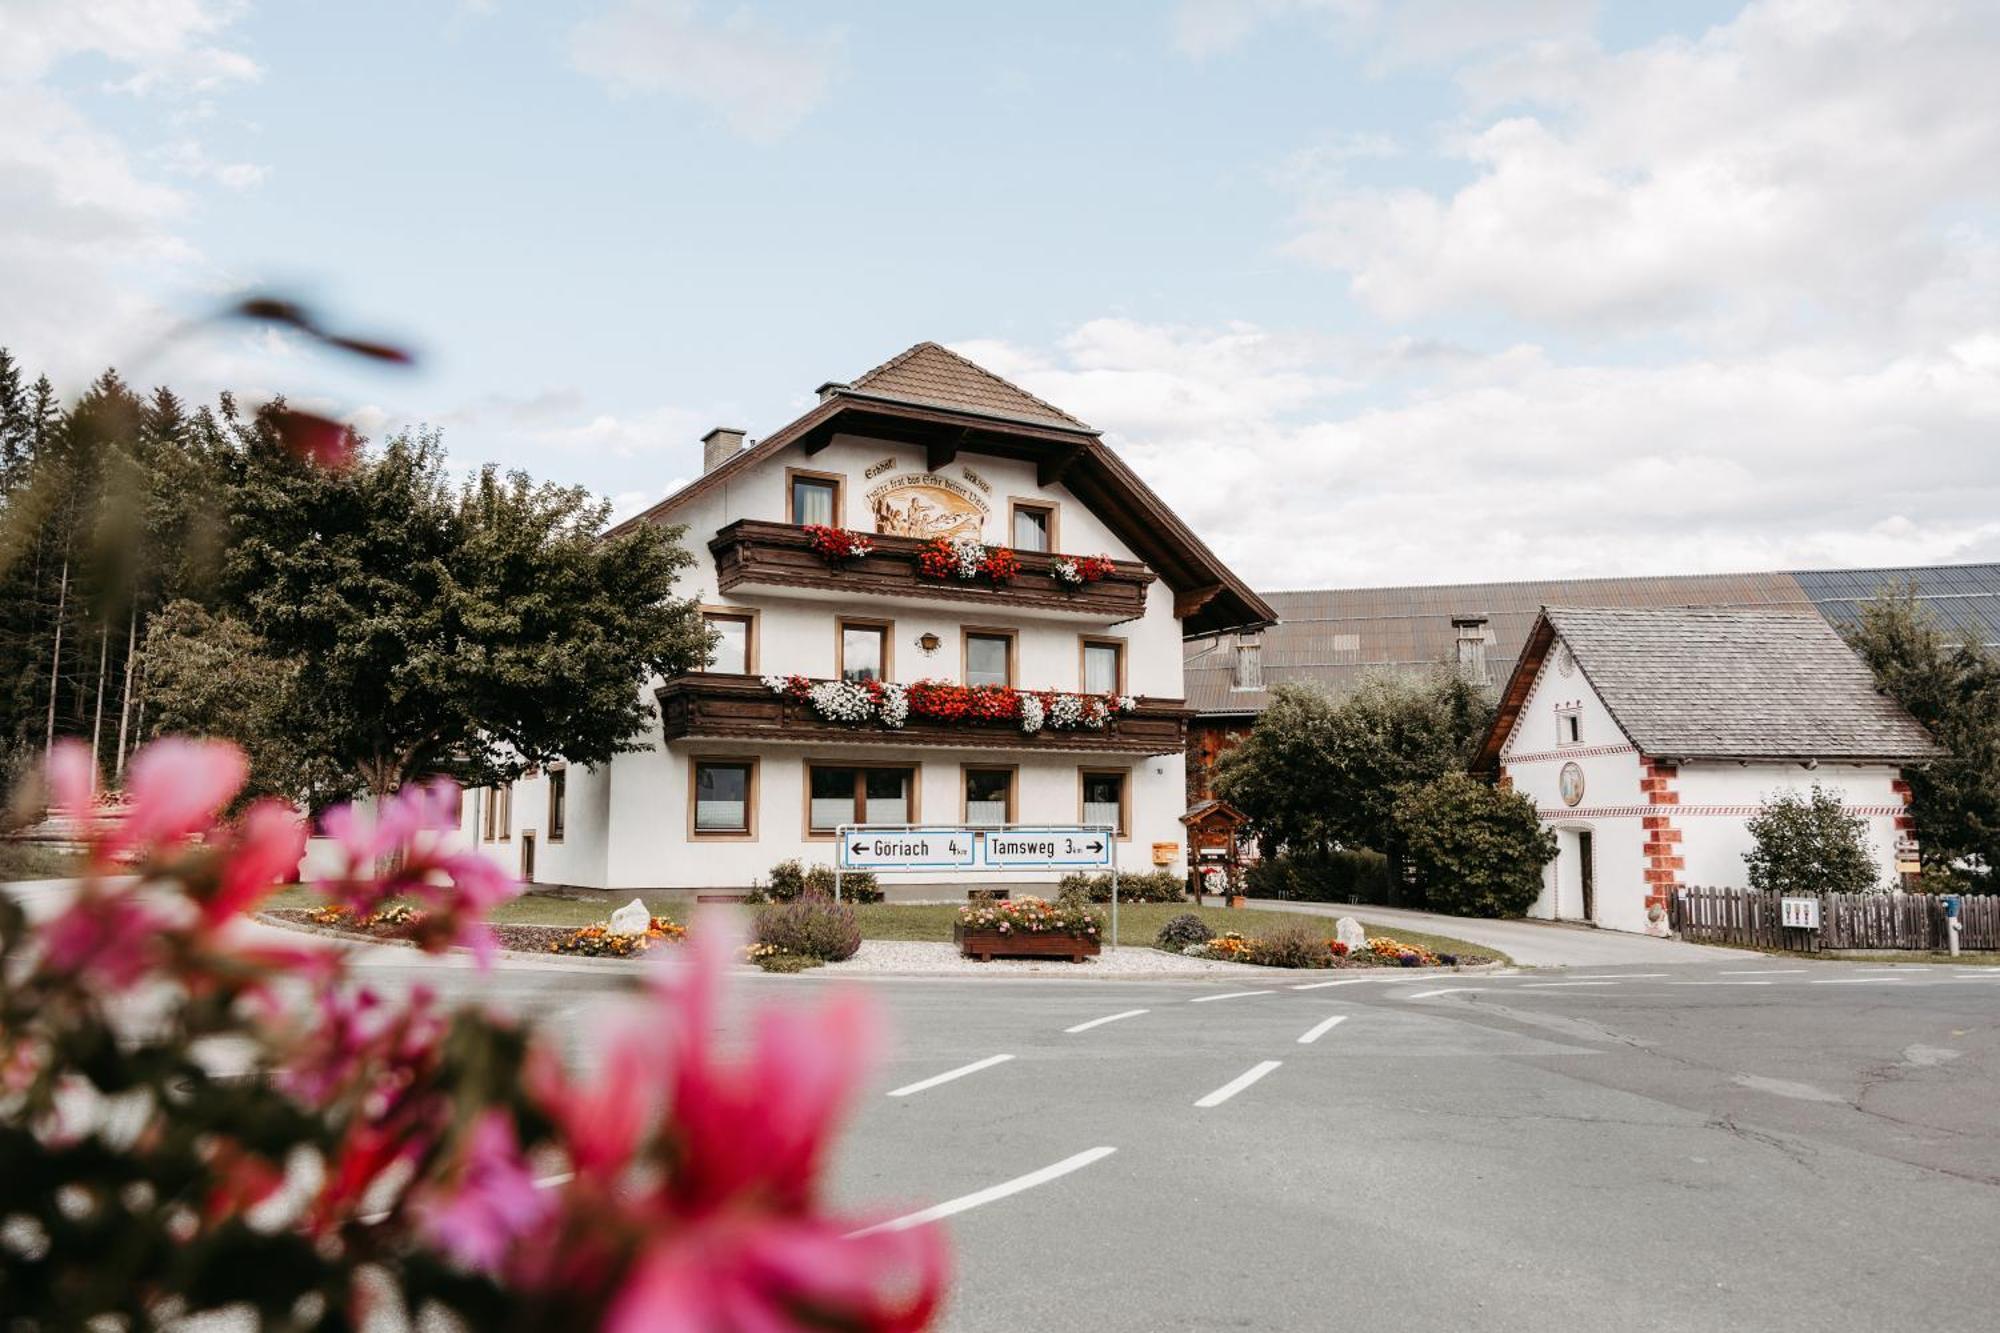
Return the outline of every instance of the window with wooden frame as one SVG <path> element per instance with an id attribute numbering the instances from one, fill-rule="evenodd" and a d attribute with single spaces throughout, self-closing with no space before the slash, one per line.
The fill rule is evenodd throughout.
<path id="1" fill-rule="evenodd" d="M 1084 636 L 1080 644 L 1080 684 L 1082 692 L 1090 694 L 1126 694 L 1125 640 Z"/>
<path id="2" fill-rule="evenodd" d="M 963 770 L 962 793 L 962 822 L 970 826 L 993 827 L 1014 822 L 1017 771 L 1014 767 L 965 766 Z"/>
<path id="3" fill-rule="evenodd" d="M 891 679 L 893 626 L 891 622 L 842 618 L 837 623 L 836 662 L 839 677 L 846 681 L 887 680 Z"/>
<path id="4" fill-rule="evenodd" d="M 498 800 L 498 791 L 496 787 L 490 786 L 480 789 L 478 799 L 481 823 L 480 836 L 482 841 L 490 842 L 495 839 L 496 819 Z"/>
<path id="5" fill-rule="evenodd" d="M 904 824 L 915 822 L 920 770 L 914 767 L 807 763 L 807 836 L 831 836 L 842 823 Z"/>
<path id="6" fill-rule="evenodd" d="M 567 766 L 553 766 L 547 771 L 548 805 L 546 838 L 548 842 L 555 843 L 563 841 L 566 827 Z"/>
<path id="7" fill-rule="evenodd" d="M 1579 704 L 1561 708 L 1556 709 L 1557 739 L 1559 746 L 1573 746 L 1582 744 L 1581 725 L 1581 709 Z"/>
<path id="8" fill-rule="evenodd" d="M 1017 636 L 1013 630 L 985 630 L 966 628 L 963 637 L 962 681 L 968 685 L 990 685 L 1013 686 L 1015 679 L 1016 649 Z"/>
<path id="9" fill-rule="evenodd" d="M 513 789 L 511 783 L 495 787 L 496 825 L 496 840 L 503 842 L 511 841 L 512 837 L 511 809 Z"/>
<path id="10" fill-rule="evenodd" d="M 758 763 L 751 758 L 690 758 L 690 835 L 699 838 L 755 839 Z"/>
<path id="11" fill-rule="evenodd" d="M 788 469 L 786 474 L 788 499 L 788 522 L 800 525 L 842 526 L 843 477 L 838 474 L 812 472 L 799 469 Z"/>
<path id="12" fill-rule="evenodd" d="M 756 670 L 756 612 L 724 608 L 703 608 L 703 616 L 706 626 L 718 636 L 705 668 L 709 672 L 740 674 L 753 674 Z"/>
<path id="13" fill-rule="evenodd" d="M 1015 500 L 1011 502 L 1010 532 L 1012 546 L 1019 550 L 1039 552 L 1055 552 L 1058 548 L 1057 507 L 1051 504 Z"/>
<path id="14" fill-rule="evenodd" d="M 1131 776 L 1129 770 L 1099 770 L 1083 769 L 1079 771 L 1080 791 L 1080 820 L 1087 825 L 1111 825 L 1116 831 L 1116 836 L 1122 839 L 1130 836 L 1129 798 Z"/>

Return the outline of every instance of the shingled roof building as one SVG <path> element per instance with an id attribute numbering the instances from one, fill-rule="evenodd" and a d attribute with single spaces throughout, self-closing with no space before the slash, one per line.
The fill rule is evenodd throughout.
<path id="1" fill-rule="evenodd" d="M 1822 615 L 1776 608 L 1551 608 L 1540 612 L 1501 695 L 1498 716 L 1476 765 L 1531 798 L 1560 843 L 1532 915 L 1586 921 L 1616 929 L 1665 933 L 1667 899 L 1678 886 L 1741 886 L 1748 882 L 1742 854 L 1753 844 L 1746 824 L 1775 795 L 1819 785 L 1836 791 L 1849 811 L 1865 818 L 1881 878 L 1890 881 L 1910 826 L 1902 769 L 1934 757 L 1937 749 L 1925 730 L 1875 687 L 1871 674 Z"/>
<path id="2" fill-rule="evenodd" d="M 755 443 L 731 428 L 707 434 L 703 475 L 631 522 L 685 525 L 694 561 L 677 590 L 700 601 L 719 640 L 708 668 L 650 685 L 661 715 L 650 745 L 593 770 L 557 768 L 466 803 L 471 836 L 533 880 L 594 888 L 744 889 L 785 859 L 832 862 L 837 828 L 854 823 L 1113 825 L 1124 863 L 1185 869 L 1183 636 L 1256 631 L 1275 616 L 1084 422 L 935 343 L 924 342 L 848 383 L 825 383 L 805 413 Z M 1046 874 L 942 872 L 913 888 L 931 891 Z"/>

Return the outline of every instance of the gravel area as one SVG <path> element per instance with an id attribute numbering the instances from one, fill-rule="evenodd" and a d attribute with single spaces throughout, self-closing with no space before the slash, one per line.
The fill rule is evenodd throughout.
<path id="1" fill-rule="evenodd" d="M 864 940 L 855 958 L 815 970 L 824 975 L 853 973 L 1017 975 L 1064 976 L 1085 979 L 1110 976 L 1127 977 L 1185 977 L 1197 975 L 1272 976 L 1273 969 L 1217 960 L 1188 958 L 1145 947 L 1105 948 L 1100 955 L 1080 963 L 1042 959 L 996 959 L 985 963 L 962 957 L 954 943 L 937 942 Z"/>

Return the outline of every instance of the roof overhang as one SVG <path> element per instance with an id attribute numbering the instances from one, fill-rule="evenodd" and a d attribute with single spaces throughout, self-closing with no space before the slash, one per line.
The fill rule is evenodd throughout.
<path id="1" fill-rule="evenodd" d="M 796 446 L 811 456 L 842 434 L 861 435 L 923 449 L 927 467 L 938 470 L 963 452 L 1033 462 L 1040 485 L 1063 485 L 1107 524 L 1176 593 L 1176 610 L 1187 638 L 1262 627 L 1277 622 L 1276 612 L 1227 567 L 1091 429 L 1034 421 L 883 396 L 830 385 L 825 398 L 788 425 L 618 527 L 644 522 L 671 523 L 675 511 L 784 449 Z"/>

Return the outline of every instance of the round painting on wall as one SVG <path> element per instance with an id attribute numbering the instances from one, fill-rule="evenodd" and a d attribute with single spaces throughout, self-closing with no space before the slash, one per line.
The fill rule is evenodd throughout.
<path id="1" fill-rule="evenodd" d="M 1575 660 L 1569 647 L 1565 642 L 1559 645 L 1557 656 L 1557 667 L 1561 676 L 1568 677 L 1574 674 L 1575 668 Z"/>
<path id="2" fill-rule="evenodd" d="M 1574 761 L 1565 763 L 1559 774 L 1559 787 L 1561 798 L 1567 807 L 1576 807 L 1584 797 L 1585 781 L 1583 770 Z"/>

